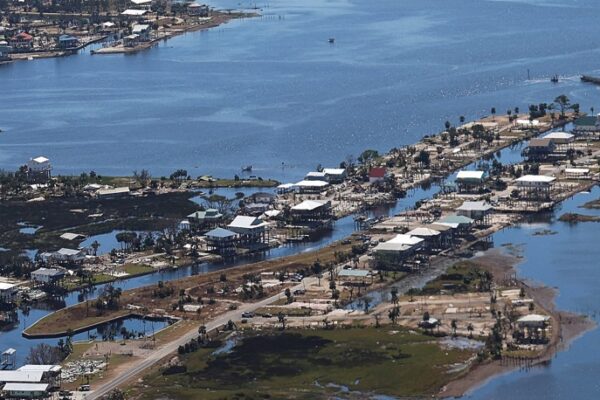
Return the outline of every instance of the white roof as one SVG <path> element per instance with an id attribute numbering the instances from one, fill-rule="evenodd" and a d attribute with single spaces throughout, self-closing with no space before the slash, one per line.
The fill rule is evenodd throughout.
<path id="1" fill-rule="evenodd" d="M 458 228 L 460 225 L 459 223 L 449 222 L 436 222 L 436 224 L 440 225 L 447 226 L 454 229 Z"/>
<path id="2" fill-rule="evenodd" d="M 127 187 L 116 187 L 118 188 L 105 189 L 101 189 L 97 191 L 98 196 L 117 194 L 127 193 L 131 190 Z"/>
<path id="3" fill-rule="evenodd" d="M 13 288 L 16 286 L 13 284 L 6 283 L 4 282 L 0 282 L 0 290 L 8 290 Z"/>
<path id="4" fill-rule="evenodd" d="M 77 255 L 81 254 L 81 251 L 79 250 L 64 248 L 62 248 L 58 250 L 57 253 L 62 255 L 69 256 Z"/>
<path id="5" fill-rule="evenodd" d="M 33 371 L 52 372 L 57 372 L 61 371 L 62 367 L 59 365 L 42 365 L 26 364 L 16 370 L 21 371 Z"/>
<path id="6" fill-rule="evenodd" d="M 143 32 L 151 27 L 149 26 L 151 25 L 143 24 L 137 24 L 132 26 L 132 33 L 135 34 Z"/>
<path id="7" fill-rule="evenodd" d="M 38 384 L 30 383 L 6 383 L 2 390 L 6 392 L 8 391 L 17 392 L 43 392 L 47 391 L 49 385 L 45 383 L 36 383 Z"/>
<path id="8" fill-rule="evenodd" d="M 129 9 L 128 9 L 121 13 L 121 15 L 132 16 L 141 16 L 146 14 L 147 12 L 147 10 Z"/>
<path id="9" fill-rule="evenodd" d="M 301 187 L 324 187 L 329 185 L 329 183 L 325 181 L 315 180 L 304 180 L 295 184 L 294 186 Z"/>
<path id="10" fill-rule="evenodd" d="M 414 229 L 407 233 L 409 235 L 423 237 L 428 237 L 440 235 L 440 232 L 436 230 L 429 228 L 423 227 L 419 227 Z"/>
<path id="11" fill-rule="evenodd" d="M 280 210 L 268 210 L 263 213 L 268 217 L 274 217 L 278 216 L 281 212 Z"/>
<path id="12" fill-rule="evenodd" d="M 108 21 L 101 24 L 103 25 L 101 26 L 106 27 L 112 27 L 116 25 L 115 23 Z"/>
<path id="13" fill-rule="evenodd" d="M 489 204 L 484 201 L 466 201 L 456 210 L 471 211 L 487 211 L 493 209 L 493 207 Z"/>
<path id="14" fill-rule="evenodd" d="M 533 120 L 531 121 L 527 119 L 517 119 L 516 122 L 519 125 L 535 126 L 539 125 L 539 120 Z"/>
<path id="15" fill-rule="evenodd" d="M 518 182 L 533 182 L 548 183 L 553 182 L 556 178 L 551 176 L 539 175 L 525 175 L 515 180 Z"/>
<path id="16" fill-rule="evenodd" d="M 457 179 L 477 179 L 481 180 L 482 179 L 484 175 L 484 171 L 468 171 L 464 170 L 466 171 L 459 171 L 457 175 Z"/>
<path id="17" fill-rule="evenodd" d="M 341 168 L 324 168 L 323 171 L 326 175 L 341 175 L 345 173 L 345 169 Z"/>
<path id="18" fill-rule="evenodd" d="M 373 250 L 377 252 L 378 251 L 392 251 L 401 252 L 406 251 L 412 248 L 412 246 L 410 245 L 399 243 L 387 242 L 383 242 L 385 243 L 379 243 Z"/>
<path id="19" fill-rule="evenodd" d="M 387 242 L 388 243 L 394 243 L 403 244 L 411 246 L 418 244 L 424 241 L 422 240 L 424 239 L 414 236 L 413 236 L 406 234 L 398 234 L 397 236 Z"/>
<path id="20" fill-rule="evenodd" d="M 153 0 L 131 0 L 132 3 L 136 5 L 138 5 L 151 4 Z"/>
<path id="21" fill-rule="evenodd" d="M 292 183 L 288 183 L 284 184 L 280 184 L 277 188 L 282 189 L 289 189 L 294 187 L 295 185 Z"/>
<path id="22" fill-rule="evenodd" d="M 307 173 L 306 177 L 317 177 L 322 178 L 326 176 L 325 172 L 312 171 L 308 173 Z"/>
<path id="23" fill-rule="evenodd" d="M 566 173 L 577 174 L 587 174 L 591 171 L 590 170 L 589 168 L 566 168 L 565 171 Z"/>
<path id="24" fill-rule="evenodd" d="M 260 227 L 267 224 L 259 218 L 251 216 L 236 216 L 232 222 L 227 226 L 233 228 L 241 228 L 250 229 Z"/>
<path id="25" fill-rule="evenodd" d="M 569 139 L 574 138 L 574 135 L 566 132 L 552 132 L 542 137 L 545 139 Z"/>
<path id="26" fill-rule="evenodd" d="M 522 323 L 533 322 L 543 322 L 547 321 L 551 318 L 550 317 L 542 315 L 535 314 L 532 314 L 521 317 L 516 321 Z"/>
<path id="27" fill-rule="evenodd" d="M 68 232 L 61 235 L 60 238 L 71 241 L 74 240 L 81 238 L 84 238 L 85 236 L 80 234 L 72 233 L 71 233 Z"/>
<path id="28" fill-rule="evenodd" d="M 37 163 L 44 163 L 49 161 L 49 159 L 43 156 L 39 156 L 39 157 L 34 158 L 31 160 Z"/>
<path id="29" fill-rule="evenodd" d="M 14 371 L 0 371 L 0 382 L 30 382 L 32 383 L 37 382 L 41 382 L 43 377 L 44 371 L 21 371 L 18 370 Z"/>
<path id="30" fill-rule="evenodd" d="M 326 204 L 325 202 L 321 201 L 310 200 L 306 200 L 301 203 L 292 207 L 291 209 L 293 210 L 300 211 L 311 211 L 321 207 Z"/>

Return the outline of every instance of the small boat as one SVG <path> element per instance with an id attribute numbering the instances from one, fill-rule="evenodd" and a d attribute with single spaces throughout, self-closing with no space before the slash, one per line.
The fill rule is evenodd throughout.
<path id="1" fill-rule="evenodd" d="M 333 44 L 335 42 L 335 38 L 331 37 L 333 38 L 329 38 L 328 41 L 329 43 Z"/>
<path id="2" fill-rule="evenodd" d="M 243 171 L 241 172 L 251 172 L 253 167 L 251 166 L 253 165 L 248 165 L 246 166 L 242 166 L 241 170 Z"/>
<path id="3" fill-rule="evenodd" d="M 559 77 L 558 75 L 554 75 L 551 79 L 551 82 L 554 83 L 558 83 L 559 81 Z"/>

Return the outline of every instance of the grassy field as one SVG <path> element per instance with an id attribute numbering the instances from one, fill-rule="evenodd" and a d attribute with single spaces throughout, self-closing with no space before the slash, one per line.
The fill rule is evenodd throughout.
<path id="1" fill-rule="evenodd" d="M 482 282 L 482 275 L 483 271 L 470 261 L 460 261 L 449 268 L 445 273 L 430 281 L 420 290 L 418 294 L 438 294 L 443 291 L 450 293 L 456 293 L 477 292 Z"/>
<path id="2" fill-rule="evenodd" d="M 436 394 L 443 385 L 456 376 L 451 370 L 456 363 L 464 363 L 472 354 L 461 350 L 443 350 L 431 337 L 390 328 L 356 328 L 333 330 L 297 330 L 244 333 L 244 339 L 238 342 L 231 352 L 216 356 L 212 354 L 215 349 L 202 349 L 183 358 L 188 372 L 164 376 L 158 371 L 146 377 L 143 383 L 144 388 L 133 388 L 131 392 L 132 398 L 151 399 L 159 398 L 182 399 L 281 398 L 312 399 L 344 394 L 350 391 L 356 394 L 383 394 L 395 396 L 422 396 Z"/>

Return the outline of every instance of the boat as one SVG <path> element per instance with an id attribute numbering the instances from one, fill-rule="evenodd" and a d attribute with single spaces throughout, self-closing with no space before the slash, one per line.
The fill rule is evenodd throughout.
<path id="1" fill-rule="evenodd" d="M 559 81 L 559 76 L 557 75 L 553 75 L 555 76 L 551 77 L 551 82 L 554 83 L 558 83 Z"/>
<path id="2" fill-rule="evenodd" d="M 329 38 L 328 41 L 329 43 L 333 44 L 335 42 L 335 38 L 331 37 L 333 38 Z"/>
<path id="3" fill-rule="evenodd" d="M 248 165 L 246 166 L 242 166 L 241 170 L 243 171 L 241 172 L 251 172 L 253 167 L 251 166 L 253 165 Z"/>
<path id="4" fill-rule="evenodd" d="M 600 78 L 587 75 L 582 75 L 580 79 L 581 79 L 582 82 L 584 82 L 596 84 L 600 84 Z"/>

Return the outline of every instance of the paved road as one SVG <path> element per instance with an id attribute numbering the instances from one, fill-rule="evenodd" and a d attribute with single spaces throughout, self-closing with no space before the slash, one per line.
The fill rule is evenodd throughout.
<path id="1" fill-rule="evenodd" d="M 154 365 L 167 356 L 177 351 L 180 345 L 184 345 L 192 339 L 198 337 L 198 329 L 194 328 L 181 337 L 160 348 L 145 359 L 139 361 L 124 373 L 97 387 L 93 392 L 89 392 L 85 398 L 87 400 L 93 400 L 98 399 L 112 390 L 132 379 Z M 242 312 L 253 312 L 274 302 L 284 296 L 284 291 L 273 296 L 255 303 L 245 303 L 236 310 L 228 312 L 205 324 L 207 331 L 211 331 L 225 324 L 230 320 L 240 320 Z M 316 282 L 316 278 L 305 278 L 303 282 L 290 289 L 292 292 L 297 289 L 300 289 Z"/>

